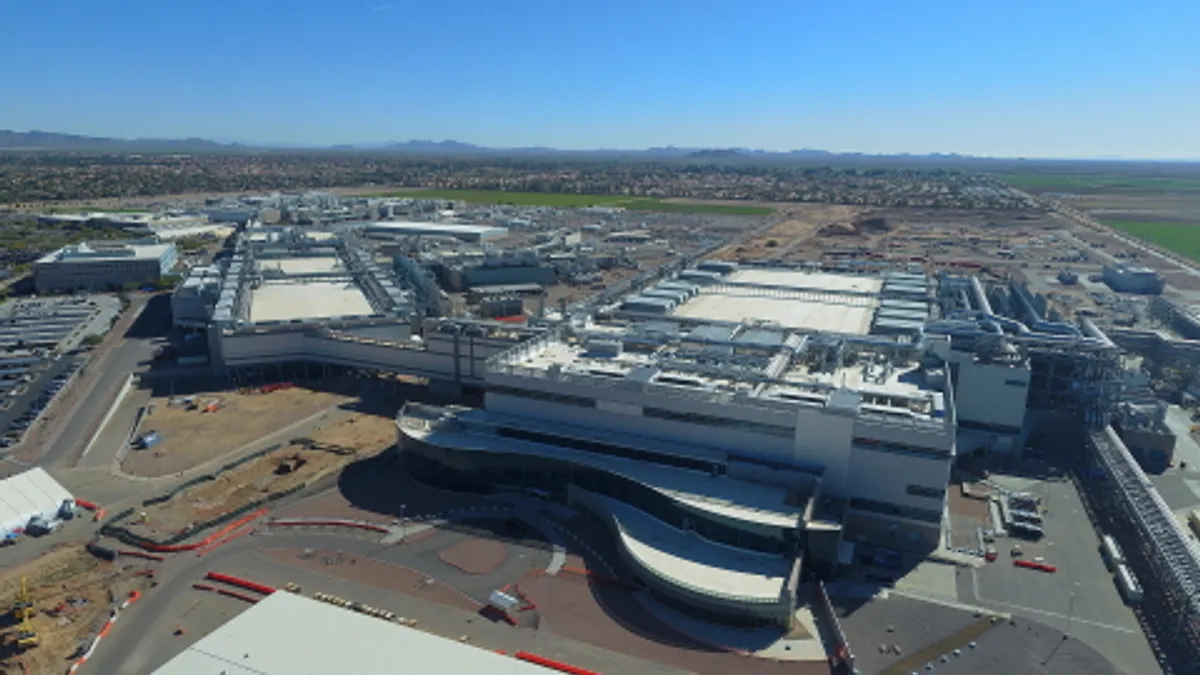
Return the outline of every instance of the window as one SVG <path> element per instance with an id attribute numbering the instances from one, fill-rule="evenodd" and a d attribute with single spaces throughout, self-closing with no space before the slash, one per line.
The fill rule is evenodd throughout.
<path id="1" fill-rule="evenodd" d="M 1028 386 L 1027 382 L 1020 380 L 1006 380 L 1004 385 L 1010 386 L 1024 388 Z"/>
<path id="2" fill-rule="evenodd" d="M 853 439 L 854 444 L 860 446 L 864 449 L 882 452 L 907 455 L 927 459 L 947 459 L 950 455 L 948 450 L 936 449 L 862 437 L 857 437 Z"/>
<path id="3" fill-rule="evenodd" d="M 855 509 L 890 516 L 899 517 L 926 522 L 941 523 L 941 511 L 937 510 L 908 507 L 887 502 L 860 498 L 852 498 L 849 505 Z"/>
<path id="4" fill-rule="evenodd" d="M 495 393 L 522 398 L 533 399 L 582 407 L 595 407 L 595 400 L 590 398 L 566 395 L 547 392 L 503 387 L 491 387 L 489 391 Z"/>
<path id="5" fill-rule="evenodd" d="M 659 408 L 647 407 L 642 410 L 645 417 L 710 426 L 790 438 L 794 436 L 794 430 L 790 427 L 766 424 L 697 413 L 691 413 L 675 411 Z"/>
<path id="6" fill-rule="evenodd" d="M 924 497 L 941 500 L 945 498 L 945 490 L 941 489 L 909 484 L 906 488 L 906 493 L 910 495 Z"/>
<path id="7" fill-rule="evenodd" d="M 713 462 L 626 447 L 600 442 L 580 439 L 510 427 L 498 427 L 499 435 L 535 443 L 563 446 L 587 452 L 665 465 L 680 468 L 711 473 L 716 464 Z"/>

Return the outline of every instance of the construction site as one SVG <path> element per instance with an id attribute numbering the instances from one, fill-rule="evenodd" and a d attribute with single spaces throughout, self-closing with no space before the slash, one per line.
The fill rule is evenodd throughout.
<path id="1" fill-rule="evenodd" d="M 257 387 L 173 395 L 153 396 L 139 407 L 139 414 L 130 437 L 130 447 L 121 464 L 122 470 L 134 476 L 157 477 L 180 473 L 247 448 L 259 440 L 353 400 L 351 397 L 329 392 L 315 391 L 286 382 Z"/>

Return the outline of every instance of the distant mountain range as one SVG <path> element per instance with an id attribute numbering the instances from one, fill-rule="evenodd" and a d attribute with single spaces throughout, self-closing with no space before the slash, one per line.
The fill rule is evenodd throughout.
<path id="1" fill-rule="evenodd" d="M 493 148 L 452 140 L 415 140 L 326 145 L 306 145 L 262 144 L 227 142 L 198 138 L 172 139 L 145 138 L 131 139 L 100 137 L 52 132 L 0 130 L 0 150 L 58 151 L 165 152 L 265 151 L 299 150 L 304 151 L 349 151 L 382 152 L 415 155 L 468 156 L 491 155 L 570 155 L 631 156 L 717 160 L 743 158 L 869 156 L 857 153 L 837 154 L 822 150 L 807 149 L 779 152 L 742 148 L 684 148 L 671 146 L 634 149 L 565 150 L 547 147 Z"/>
<path id="2" fill-rule="evenodd" d="M 781 160 L 856 160 L 955 163 L 971 163 L 999 161 L 1017 161 L 1021 158 L 1000 159 L 946 153 L 906 154 L 837 153 L 816 149 L 778 151 L 744 148 L 686 148 L 671 146 L 631 149 L 566 150 L 547 147 L 494 148 L 452 140 L 411 140 L 329 145 L 246 143 L 195 138 L 173 139 L 147 138 L 128 139 L 49 132 L 0 130 L 0 151 L 40 151 L 138 153 L 273 152 L 293 151 L 312 152 L 367 152 L 417 156 L 544 156 L 663 159 L 687 159 L 709 161 L 736 161 L 742 159 Z M 1132 161 L 1114 157 L 1105 157 L 1074 161 Z"/>

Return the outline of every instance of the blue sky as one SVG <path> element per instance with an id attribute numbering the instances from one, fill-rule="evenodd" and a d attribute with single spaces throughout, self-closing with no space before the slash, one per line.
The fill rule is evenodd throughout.
<path id="1" fill-rule="evenodd" d="M 448 138 L 492 146 L 550 145 L 566 148 L 677 146 L 888 152 L 947 152 L 999 156 L 1060 157 L 1200 158 L 1200 3 L 1196 0 L 852 0 L 193 0 L 0 0 L 0 64 L 0 127 L 128 137 L 203 137 L 257 142 L 317 144 Z"/>

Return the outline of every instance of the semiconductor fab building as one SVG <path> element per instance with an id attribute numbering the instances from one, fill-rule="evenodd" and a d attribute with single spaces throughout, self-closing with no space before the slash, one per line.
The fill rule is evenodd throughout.
<path id="1" fill-rule="evenodd" d="M 705 618 L 743 625 L 790 624 L 802 571 L 830 578 L 861 544 L 930 551 L 938 545 L 956 439 L 955 397 L 949 376 L 950 339 L 921 333 L 934 301 L 933 287 L 922 275 L 870 277 L 707 263 L 599 310 L 580 316 L 488 359 L 484 409 L 407 407 L 399 417 L 399 451 L 408 470 L 418 478 L 453 489 L 486 490 L 504 486 L 551 494 L 600 517 L 612 529 L 626 563 L 661 601 Z"/>

